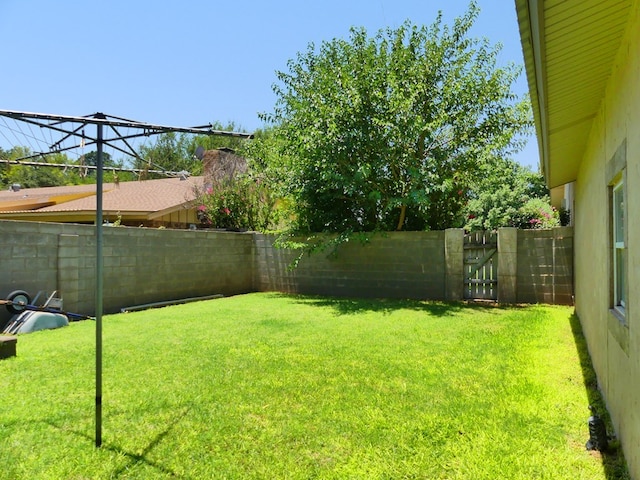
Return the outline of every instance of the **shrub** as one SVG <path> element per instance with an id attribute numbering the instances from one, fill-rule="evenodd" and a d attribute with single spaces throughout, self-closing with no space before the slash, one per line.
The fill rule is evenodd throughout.
<path id="1" fill-rule="evenodd" d="M 518 211 L 513 220 L 515 227 L 526 229 L 535 229 L 550 228 L 560 226 L 560 217 L 558 211 L 548 203 L 548 199 L 534 198 L 526 202 Z"/>
<path id="2" fill-rule="evenodd" d="M 276 206 L 277 200 L 266 183 L 259 178 L 253 178 L 250 174 L 237 177 L 231 181 L 215 184 L 212 189 L 200 196 L 200 204 L 197 209 L 198 217 L 203 228 L 222 228 L 230 230 L 248 230 L 265 231 L 277 225 L 278 218 Z"/>

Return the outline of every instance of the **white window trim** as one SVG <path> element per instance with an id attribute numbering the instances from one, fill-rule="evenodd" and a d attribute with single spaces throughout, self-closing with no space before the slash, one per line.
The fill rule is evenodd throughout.
<path id="1" fill-rule="evenodd" d="M 626 247 L 625 240 L 626 233 L 625 216 L 625 187 L 623 178 L 621 178 L 612 185 L 612 208 L 611 213 L 613 222 L 612 237 L 613 291 L 613 308 L 622 315 L 624 316 L 626 308 L 626 288 L 627 284 L 625 262 L 625 251 Z M 622 195 L 621 202 L 617 201 L 618 194 Z"/>

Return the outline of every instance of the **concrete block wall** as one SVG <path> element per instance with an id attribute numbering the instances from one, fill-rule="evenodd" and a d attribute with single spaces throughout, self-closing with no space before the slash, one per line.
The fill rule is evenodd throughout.
<path id="1" fill-rule="evenodd" d="M 323 253 L 303 257 L 296 269 L 292 270 L 287 267 L 297 257 L 297 252 L 274 248 L 275 235 L 256 235 L 256 291 L 279 291 L 291 293 L 327 295 L 347 297 L 437 299 L 445 299 L 446 273 L 444 241 L 445 232 L 393 232 L 373 235 L 368 243 L 362 246 L 358 241 L 342 244 L 334 256 Z"/>
<path id="2" fill-rule="evenodd" d="M 445 229 L 444 246 L 446 275 L 445 276 L 445 285 L 446 287 L 444 299 L 450 301 L 461 300 L 464 296 L 464 231 L 461 229 Z"/>
<path id="3" fill-rule="evenodd" d="M 253 291 L 253 234 L 206 231 L 172 230 L 118 227 L 104 227 L 103 246 L 104 270 L 104 312 L 115 312 L 125 306 L 215 294 L 231 295 Z M 41 290 L 51 293 L 56 290 L 63 299 L 65 310 L 83 314 L 94 314 L 96 257 L 95 227 L 87 225 L 0 221 L 0 298 L 5 298 L 12 290 L 25 290 L 33 296 Z M 0 326 L 10 317 L 4 308 L 0 308 Z"/>
<path id="4" fill-rule="evenodd" d="M 548 230 L 518 230 L 517 235 L 517 292 L 516 299 L 518 303 L 543 303 L 573 305 L 573 227 L 562 227 Z"/>
<path id="5" fill-rule="evenodd" d="M 58 274 L 60 266 L 58 262 L 58 247 L 59 237 L 67 232 L 73 232 L 76 226 L 45 223 L 4 221 L 0 221 L 0 298 L 5 299 L 13 290 L 24 290 L 34 296 L 42 289 L 51 293 L 58 288 Z M 8 320 L 11 316 L 3 306 L 0 310 L 0 327 Z"/>
<path id="6" fill-rule="evenodd" d="M 106 311 L 128 306 L 161 301 L 216 294 L 231 295 L 253 291 L 253 273 L 252 268 L 253 234 L 237 234 L 225 232 L 126 228 L 111 228 L 104 232 L 104 303 Z"/>
<path id="7" fill-rule="evenodd" d="M 0 286 L 0 298 L 5 298 L 11 291 L 20 289 L 29 291 L 36 290 L 39 284 L 55 285 L 58 271 L 57 257 L 58 241 L 58 236 L 64 229 L 57 225 L 44 223 L 10 222 L 2 221 L 0 225 L 0 275 L 2 279 Z"/>
<path id="8" fill-rule="evenodd" d="M 292 293 L 371 298 L 405 298 L 439 300 L 461 300 L 463 293 L 463 264 L 462 229 L 431 232 L 394 232 L 372 235 L 369 243 L 350 242 L 340 246 L 335 256 L 320 253 L 304 257 L 295 270 L 288 268 L 298 253 L 273 247 L 276 236 L 262 234 L 119 227 L 104 227 L 104 312 L 115 312 L 126 306 L 216 294 L 230 295 L 258 291 L 278 291 Z M 95 227 L 87 225 L 0 221 L 0 298 L 5 298 L 12 290 L 23 289 L 34 295 L 40 290 L 50 292 L 57 290 L 64 300 L 64 308 L 71 312 L 94 315 L 96 255 Z M 499 302 L 571 304 L 573 299 L 573 228 L 559 228 L 552 230 L 526 230 L 502 229 L 499 233 Z M 0 307 L 0 327 L 10 317 L 7 311 Z"/>

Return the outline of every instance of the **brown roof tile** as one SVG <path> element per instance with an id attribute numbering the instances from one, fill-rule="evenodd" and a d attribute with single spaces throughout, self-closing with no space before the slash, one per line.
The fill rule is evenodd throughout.
<path id="1" fill-rule="evenodd" d="M 202 188 L 203 182 L 203 177 L 197 176 L 182 180 L 178 178 L 172 178 L 103 184 L 103 210 L 107 211 L 132 212 L 157 212 L 173 208 L 195 200 L 197 196 L 197 190 Z M 35 210 L 33 212 L 70 212 L 95 211 L 96 203 L 96 185 L 80 185 L 76 186 L 52 187 L 25 189 L 15 192 L 6 191 L 0 192 L 0 203 L 14 201 L 18 199 L 31 199 L 39 201 L 54 201 L 58 198 L 82 194 L 87 195 L 67 201 Z"/>

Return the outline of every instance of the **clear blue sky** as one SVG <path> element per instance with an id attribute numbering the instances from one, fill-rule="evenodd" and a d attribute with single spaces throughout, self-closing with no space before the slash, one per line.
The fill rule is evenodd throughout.
<path id="1" fill-rule="evenodd" d="M 296 0 L 246 1 L 184 0 L 175 2 L 143 0 L 84 1 L 80 0 L 0 0 L 1 63 L 0 84 L 0 109 L 69 115 L 86 115 L 98 111 L 139 121 L 174 126 L 193 126 L 215 121 L 225 123 L 232 121 L 250 131 L 262 126 L 257 113 L 272 111 L 275 99 L 271 89 L 277 70 L 286 70 L 286 62 L 313 42 L 348 37 L 350 26 L 364 26 L 371 35 L 384 27 L 398 27 L 406 18 L 417 24 L 431 24 L 440 9 L 447 24 L 467 10 L 469 0 L 333 0 L 311 1 Z M 500 42 L 503 46 L 500 63 L 523 63 L 513 0 L 479 0 L 481 11 L 472 36 L 488 38 L 492 44 Z M 526 149 L 515 159 L 537 170 L 538 156 L 535 138 L 531 138 Z M 524 72 L 514 89 L 520 95 L 527 90 Z"/>

